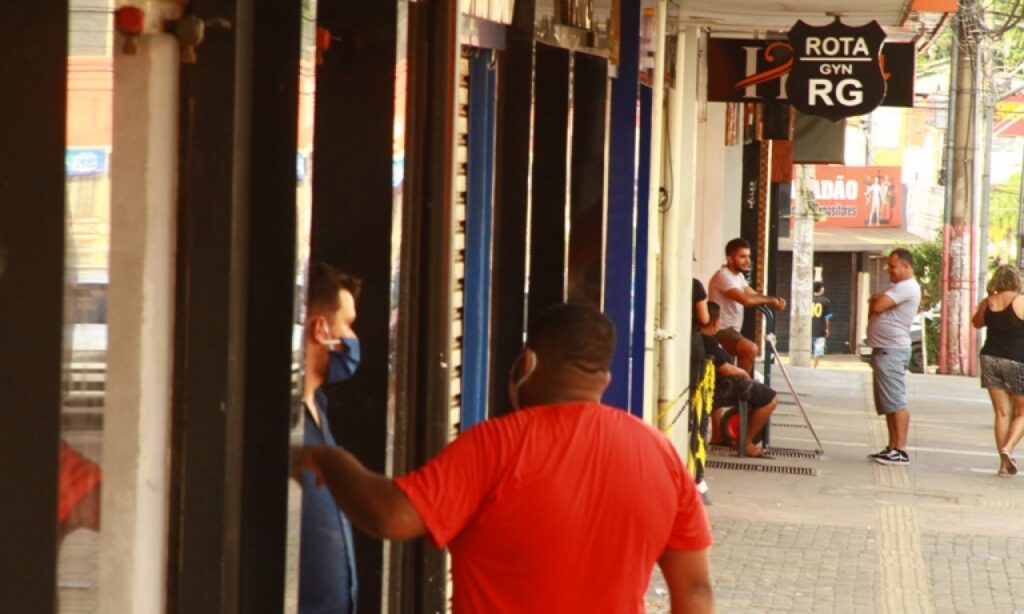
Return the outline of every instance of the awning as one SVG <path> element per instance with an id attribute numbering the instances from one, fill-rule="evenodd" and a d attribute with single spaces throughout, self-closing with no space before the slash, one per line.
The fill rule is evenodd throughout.
<path id="1" fill-rule="evenodd" d="M 820 229 L 816 228 L 814 234 L 814 252 L 884 252 L 898 246 L 915 245 L 927 241 L 928 239 L 902 229 L 888 228 L 838 228 Z M 779 238 L 779 247 L 780 251 L 792 251 L 792 242 L 790 238 Z"/>
<path id="2" fill-rule="evenodd" d="M 829 13 L 841 13 L 845 22 L 856 26 L 876 19 L 887 32 L 891 41 L 915 39 L 934 30 L 944 14 L 957 11 L 957 0 L 860 0 L 853 2 L 846 0 L 789 0 L 785 2 L 766 2 L 762 0 L 690 0 L 682 3 L 679 16 L 682 23 L 706 26 L 719 34 L 767 31 L 788 31 L 798 19 L 814 25 L 824 25 L 833 20 Z"/>

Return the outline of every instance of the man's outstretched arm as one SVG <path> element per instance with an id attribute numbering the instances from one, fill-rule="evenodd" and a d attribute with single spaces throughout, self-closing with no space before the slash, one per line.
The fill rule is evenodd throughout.
<path id="1" fill-rule="evenodd" d="M 765 295 L 748 286 L 742 289 L 736 288 L 732 288 L 725 292 L 725 295 L 747 307 L 756 307 L 762 305 L 766 305 L 777 311 L 785 309 L 786 304 L 785 300 L 780 297 Z"/>
<path id="2" fill-rule="evenodd" d="M 366 469 L 352 454 L 340 448 L 313 446 L 301 448 L 301 454 L 295 465 L 295 471 L 310 470 L 318 475 L 318 481 L 326 484 L 339 508 L 343 510 L 355 525 L 370 535 L 380 539 L 406 540 L 422 536 L 425 532 L 425 526 L 416 509 L 405 495 L 391 479 Z"/>
<path id="3" fill-rule="evenodd" d="M 708 549 L 689 551 L 675 550 L 666 548 L 658 561 L 670 593 L 672 614 L 710 614 L 715 612 L 714 597 L 710 578 Z"/>

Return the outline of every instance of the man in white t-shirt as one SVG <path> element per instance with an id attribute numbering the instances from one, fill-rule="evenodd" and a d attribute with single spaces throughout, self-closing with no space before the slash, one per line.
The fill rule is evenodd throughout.
<path id="1" fill-rule="evenodd" d="M 873 388 L 876 413 L 885 417 L 888 431 L 888 445 L 880 452 L 868 455 L 869 459 L 882 464 L 907 466 L 910 462 L 906 449 L 910 418 L 906 393 L 906 373 L 911 357 L 910 326 L 917 312 L 921 297 L 921 288 L 914 277 L 912 253 L 902 247 L 892 250 L 887 261 L 891 284 L 887 289 L 872 296 L 869 301 L 869 315 L 867 345 L 873 348 L 872 355 Z"/>
<path id="2" fill-rule="evenodd" d="M 725 248 L 726 262 L 712 277 L 709 283 L 709 300 L 718 303 L 721 309 L 720 316 L 720 330 L 715 336 L 724 349 L 731 355 L 736 357 L 738 366 L 749 373 L 753 373 L 753 365 L 759 348 L 750 340 L 743 337 L 741 333 L 744 316 L 744 308 L 766 305 L 777 311 L 785 309 L 786 302 L 782 297 L 764 295 L 750 287 L 744 275 L 751 267 L 751 251 L 749 243 L 744 238 L 734 238 L 727 243 Z"/>

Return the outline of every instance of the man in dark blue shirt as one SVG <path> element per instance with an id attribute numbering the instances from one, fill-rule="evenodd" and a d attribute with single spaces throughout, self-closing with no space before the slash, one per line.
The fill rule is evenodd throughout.
<path id="1" fill-rule="evenodd" d="M 720 324 L 720 307 L 715 301 L 708 301 L 707 306 L 710 322 L 700 328 L 706 356 L 713 361 L 716 369 L 716 376 L 712 417 L 712 431 L 711 444 L 719 444 L 722 440 L 719 425 L 723 407 L 734 405 L 740 400 L 748 402 L 751 407 L 744 453 L 749 457 L 761 457 L 764 453 L 764 449 L 753 444 L 753 440 L 767 422 L 778 403 L 777 393 L 769 387 L 751 378 L 750 374 L 732 363 L 732 359 L 714 335 L 718 331 Z"/>
<path id="2" fill-rule="evenodd" d="M 828 298 L 824 296 L 824 282 L 816 281 L 813 286 L 812 321 L 812 366 L 817 368 L 820 360 L 826 353 L 826 340 L 829 335 L 830 321 L 833 316 L 831 304 Z"/>
<path id="3" fill-rule="evenodd" d="M 322 389 L 323 384 L 345 381 L 354 374 L 360 359 L 359 341 L 351 327 L 356 318 L 355 300 L 359 295 L 361 281 L 323 263 L 311 263 L 308 284 L 309 289 L 304 327 L 305 369 L 303 396 L 305 408 L 304 445 L 337 446 L 326 416 L 327 399 Z M 303 471 L 299 582 L 299 610 L 301 614 L 349 614 L 356 611 L 357 583 L 351 524 L 343 512 L 339 510 L 327 488 L 316 484 L 312 473 Z"/>

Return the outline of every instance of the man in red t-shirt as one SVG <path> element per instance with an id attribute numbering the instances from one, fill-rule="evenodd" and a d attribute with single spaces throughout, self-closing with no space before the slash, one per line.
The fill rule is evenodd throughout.
<path id="1" fill-rule="evenodd" d="M 359 528 L 383 539 L 409 539 L 425 535 L 432 545 L 449 548 L 452 558 L 454 612 L 644 612 L 644 597 L 655 561 L 662 569 L 670 592 L 674 612 L 713 612 L 714 606 L 708 562 L 712 534 L 694 483 L 669 441 L 655 429 L 623 411 L 599 404 L 610 377 L 608 370 L 615 343 L 614 326 L 601 312 L 587 306 L 562 304 L 545 310 L 529 327 L 526 346 L 510 373 L 509 393 L 517 412 L 470 428 L 420 469 L 394 480 L 367 470 L 350 454 L 338 448 L 305 448 L 297 465 L 320 473 L 338 504 Z"/>

